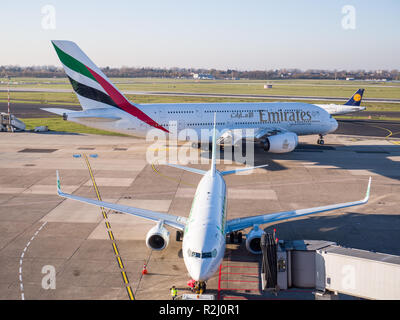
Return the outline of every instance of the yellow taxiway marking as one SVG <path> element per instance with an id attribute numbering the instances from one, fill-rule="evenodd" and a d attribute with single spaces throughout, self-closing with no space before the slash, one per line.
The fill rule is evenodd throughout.
<path id="1" fill-rule="evenodd" d="M 116 241 L 112 232 L 110 223 L 107 221 L 108 217 L 105 208 L 101 207 L 101 211 L 103 216 L 109 237 L 112 242 L 113 249 L 121 272 L 122 278 L 127 290 L 128 296 L 131 301 L 135 299 L 125 271 L 123 262 L 118 250 L 117 246 Z M 83 154 L 86 164 L 88 168 L 89 172 L 98 200 L 102 201 L 99 190 L 94 177 L 93 172 L 86 154 Z"/>
<path id="2" fill-rule="evenodd" d="M 120 268 L 121 270 L 124 269 L 124 265 L 123 264 L 120 256 L 117 256 L 117 260 Z"/>
<path id="3" fill-rule="evenodd" d="M 112 243 L 114 251 L 116 256 L 119 256 L 119 252 L 117 247 L 115 243 L 115 242 Z"/>
<path id="4" fill-rule="evenodd" d="M 124 280 L 125 284 L 129 284 L 129 282 L 126 274 L 125 271 L 120 272 L 122 273 L 122 276 Z"/>
<path id="5" fill-rule="evenodd" d="M 134 300 L 135 299 L 133 294 L 132 291 L 131 287 L 129 286 L 125 287 L 127 288 L 128 295 L 130 299 L 130 300 Z"/>
<path id="6" fill-rule="evenodd" d="M 162 177 L 172 181 L 177 182 L 184 185 L 195 187 L 197 187 L 198 186 L 188 183 L 186 183 L 178 179 L 173 178 L 165 175 L 159 172 L 157 168 L 156 168 L 154 163 L 150 166 L 152 166 L 152 169 L 154 172 Z"/>
<path id="7" fill-rule="evenodd" d="M 381 129 L 386 131 L 388 134 L 389 135 L 385 136 L 385 139 L 389 142 L 396 145 L 400 145 L 400 141 L 394 141 L 387 139 L 389 138 L 400 133 L 400 132 L 395 132 L 394 134 L 391 130 L 384 127 L 379 126 L 375 125 L 369 125 L 369 126 Z"/>

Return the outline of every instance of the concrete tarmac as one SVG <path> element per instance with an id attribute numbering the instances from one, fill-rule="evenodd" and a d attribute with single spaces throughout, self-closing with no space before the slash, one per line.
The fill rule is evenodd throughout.
<path id="1" fill-rule="evenodd" d="M 97 197 L 83 154 L 87 156 L 100 193 L 103 200 L 184 216 L 188 216 L 194 191 L 201 177 L 181 170 L 147 162 L 146 155 L 149 145 L 142 139 L 79 134 L 35 133 L 0 133 L 0 299 L 111 299 L 126 300 L 130 299 L 127 287 L 131 288 L 134 299 L 169 299 L 169 288 L 174 284 L 178 289 L 178 294 L 189 293 L 186 283 L 189 279 L 182 257 L 181 242 L 177 242 L 172 228 L 169 246 L 162 252 L 153 252 L 145 246 L 145 234 L 154 224 L 145 220 L 107 210 L 109 227 L 105 223 L 102 212 L 99 208 L 60 198 L 56 193 L 56 169 L 60 172 L 63 191 L 91 198 Z M 365 205 L 264 226 L 268 232 L 276 227 L 278 239 L 309 239 L 334 241 L 343 246 L 400 255 L 400 244 L 398 204 L 400 200 L 400 147 L 394 139 L 341 135 L 328 135 L 325 140 L 326 146 L 316 146 L 317 136 L 300 137 L 301 143 L 294 152 L 286 154 L 269 154 L 255 147 L 255 165 L 268 163 L 269 167 L 254 170 L 250 175 L 239 174 L 226 177 L 228 189 L 228 219 L 324 205 L 362 199 L 365 194 L 369 176 L 373 177 L 370 202 Z M 314 299 L 311 290 L 288 290 L 279 293 L 278 297 L 260 292 L 259 274 L 261 257 L 248 253 L 243 244 L 228 244 L 222 270 L 207 282 L 208 291 L 225 299 Z M 224 170 L 234 167 L 243 167 L 241 163 L 221 161 L 217 169 Z M 208 161 L 209 154 L 195 149 L 193 160 L 198 156 Z M 142 276 L 143 263 L 147 263 L 148 274 Z M 242 278 L 240 270 L 247 270 L 246 281 Z M 198 168 L 207 169 L 209 164 L 193 165 Z M 110 229 L 114 240 L 110 239 Z"/>

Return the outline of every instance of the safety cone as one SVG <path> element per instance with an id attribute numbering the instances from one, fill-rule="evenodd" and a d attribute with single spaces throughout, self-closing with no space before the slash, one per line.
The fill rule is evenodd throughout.
<path id="1" fill-rule="evenodd" d="M 145 263 L 143 266 L 142 273 L 142 275 L 144 275 L 148 273 L 147 268 Z"/>

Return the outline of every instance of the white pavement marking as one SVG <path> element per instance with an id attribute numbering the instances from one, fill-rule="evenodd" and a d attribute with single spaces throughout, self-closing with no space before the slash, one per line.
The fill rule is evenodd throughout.
<path id="1" fill-rule="evenodd" d="M 19 275 L 21 294 L 21 300 L 25 300 L 23 283 L 22 274 L 22 266 L 24 255 L 31 243 L 40 231 L 47 223 L 47 221 L 43 223 L 35 233 L 35 234 L 26 245 L 21 255 L 19 263 L 20 263 L 19 271 Z"/>

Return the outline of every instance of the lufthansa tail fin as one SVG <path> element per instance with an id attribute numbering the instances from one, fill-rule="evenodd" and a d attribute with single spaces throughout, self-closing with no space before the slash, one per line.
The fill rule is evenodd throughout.
<path id="1" fill-rule="evenodd" d="M 353 95 L 344 105 L 355 106 L 360 106 L 364 91 L 366 90 L 364 89 L 358 89 Z"/>

